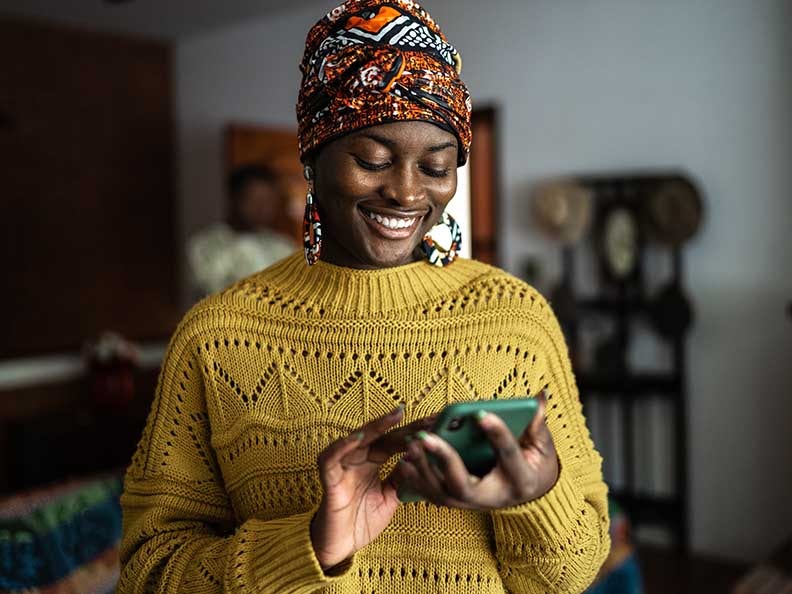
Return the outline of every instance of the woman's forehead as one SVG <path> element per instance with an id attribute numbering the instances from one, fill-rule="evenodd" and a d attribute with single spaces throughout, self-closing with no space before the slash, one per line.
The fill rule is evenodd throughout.
<path id="1" fill-rule="evenodd" d="M 352 132 L 341 139 L 351 143 L 363 141 L 369 141 L 391 147 L 416 148 L 426 150 L 441 150 L 447 148 L 457 148 L 457 137 L 434 123 L 421 121 L 402 121 L 371 126 Z"/>

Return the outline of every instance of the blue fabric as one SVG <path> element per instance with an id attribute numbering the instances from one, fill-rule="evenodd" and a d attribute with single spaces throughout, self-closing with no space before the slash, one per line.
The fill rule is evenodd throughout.
<path id="1" fill-rule="evenodd" d="M 121 510 L 118 497 L 121 489 L 121 480 L 107 483 L 104 498 L 74 510 L 73 500 L 70 505 L 56 500 L 21 517 L 0 518 L 0 590 L 19 590 L 44 586 L 62 579 L 115 545 L 121 537 Z"/>
<path id="2" fill-rule="evenodd" d="M 632 554 L 620 565 L 605 576 L 595 584 L 585 591 L 585 594 L 644 594 L 643 585 L 640 570 L 636 556 Z"/>

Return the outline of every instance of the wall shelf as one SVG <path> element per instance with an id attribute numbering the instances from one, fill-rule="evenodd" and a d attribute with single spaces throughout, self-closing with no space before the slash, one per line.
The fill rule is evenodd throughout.
<path id="1" fill-rule="evenodd" d="M 571 181 L 590 189 L 594 216 L 589 239 L 562 248 L 562 278 L 551 299 L 566 335 L 585 414 L 598 409 L 603 423 L 602 444 L 596 443 L 606 459 L 604 470 L 614 498 L 623 507 L 634 526 L 658 527 L 668 534 L 679 551 L 689 549 L 687 451 L 686 331 L 692 319 L 692 309 L 683 292 L 683 262 L 680 244 L 652 244 L 654 238 L 647 228 L 647 205 L 667 183 L 693 185 L 683 176 L 672 172 L 668 175 L 578 177 Z M 615 211 L 632 219 L 636 233 L 632 249 L 634 265 L 621 275 L 614 273 L 613 254 L 614 237 L 608 236 L 609 219 Z M 631 366 L 633 352 L 639 332 L 649 332 L 665 349 L 667 367 L 659 371 L 642 371 Z M 647 264 L 647 246 L 651 244 L 672 258 L 670 279 L 653 278 Z M 597 286 L 583 294 L 575 290 L 579 263 L 592 260 L 582 250 L 595 250 L 597 266 L 593 279 Z M 585 335 L 593 328 L 606 329 L 598 336 Z M 650 290 L 664 280 L 661 290 Z"/>

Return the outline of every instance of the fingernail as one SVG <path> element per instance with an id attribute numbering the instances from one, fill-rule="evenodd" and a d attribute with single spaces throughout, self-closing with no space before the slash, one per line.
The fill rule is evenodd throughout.
<path id="1" fill-rule="evenodd" d="M 364 432 L 361 431 L 354 434 L 353 439 L 356 441 L 362 441 L 364 437 Z"/>
<path id="2" fill-rule="evenodd" d="M 478 410 L 475 414 L 476 418 L 479 423 L 483 421 L 487 416 L 489 414 L 485 411 L 483 410 Z"/>
<path id="3" fill-rule="evenodd" d="M 424 441 L 428 439 L 428 434 L 426 431 L 420 430 L 416 435 L 419 440 Z"/>
<path id="4" fill-rule="evenodd" d="M 405 407 L 404 404 L 400 404 L 399 406 L 392 410 L 389 414 L 389 416 L 395 416 L 400 413 L 403 412 Z"/>

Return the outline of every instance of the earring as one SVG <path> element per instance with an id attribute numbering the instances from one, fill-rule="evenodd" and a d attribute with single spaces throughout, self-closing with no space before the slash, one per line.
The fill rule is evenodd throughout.
<path id="1" fill-rule="evenodd" d="M 318 210 L 314 202 L 313 189 L 313 169 L 309 166 L 305 166 L 304 171 L 304 175 L 309 184 L 308 191 L 306 197 L 306 205 L 303 223 L 303 239 L 305 260 L 309 266 L 314 264 L 321 258 L 322 234 L 321 223 Z"/>
<path id="2" fill-rule="evenodd" d="M 431 264 L 442 267 L 451 264 L 457 257 L 462 244 L 461 230 L 458 224 L 449 213 L 444 212 L 440 220 L 424 237 L 421 246 L 422 250 Z"/>

